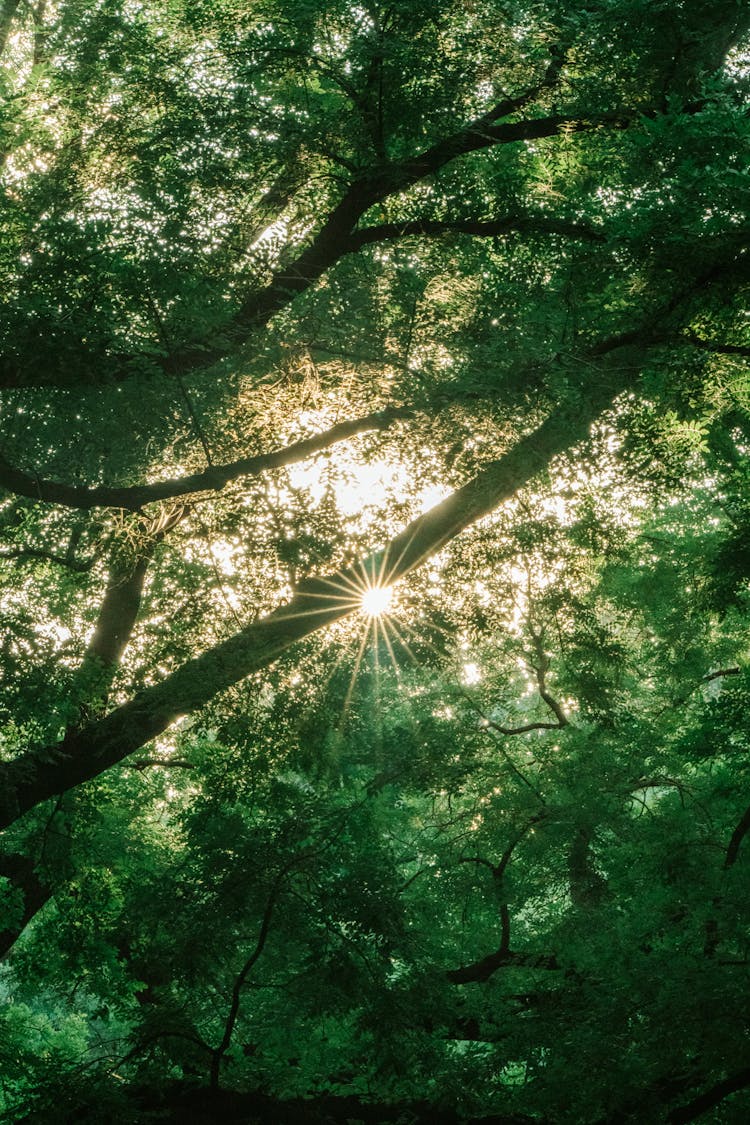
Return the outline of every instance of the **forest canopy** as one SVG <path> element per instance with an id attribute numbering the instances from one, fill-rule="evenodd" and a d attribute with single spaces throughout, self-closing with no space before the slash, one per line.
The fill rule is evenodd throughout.
<path id="1" fill-rule="evenodd" d="M 7 1121 L 558 1125 L 748 1121 L 750 1114 L 750 640 L 750 343 L 748 201 L 750 8 L 739 0 L 0 0 L 0 644 L 0 1116 Z"/>

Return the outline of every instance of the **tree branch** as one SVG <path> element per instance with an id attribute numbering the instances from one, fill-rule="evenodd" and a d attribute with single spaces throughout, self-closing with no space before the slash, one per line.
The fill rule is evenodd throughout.
<path id="1" fill-rule="evenodd" d="M 15 559 L 24 560 L 29 559 L 50 561 L 75 573 L 86 573 L 92 568 L 96 560 L 97 554 L 86 560 L 78 560 L 41 549 L 31 548 L 17 548 L 0 551 L 0 559 Z M 2 466 L 0 462 L 0 481 L 2 476 Z"/>
<path id="2" fill-rule="evenodd" d="M 544 649 L 542 633 L 532 631 L 532 642 L 536 659 L 531 665 L 536 677 L 540 697 L 555 716 L 557 721 L 555 725 L 559 728 L 563 728 L 569 725 L 569 721 L 560 705 L 549 692 L 546 683 L 546 673 L 549 669 L 550 659 Z"/>
<path id="3" fill-rule="evenodd" d="M 453 983 L 467 983 L 484 981 L 498 969 L 509 964 L 516 964 L 522 967 L 557 968 L 556 958 L 515 952 L 510 950 L 511 928 L 510 915 L 506 901 L 500 903 L 501 941 L 499 949 L 485 958 L 458 969 L 446 971 L 446 977 Z M 531 817 L 510 842 L 498 863 L 494 865 L 484 857 L 471 857 L 463 858 L 458 862 L 469 862 L 488 867 L 498 888 L 501 887 L 505 872 L 517 846 L 535 823 L 538 823 L 548 815 L 546 810 Z"/>
<path id="4" fill-rule="evenodd" d="M 733 833 L 728 846 L 724 863 L 724 869 L 727 869 L 734 865 L 738 857 L 739 850 L 745 836 L 750 829 L 750 805 L 745 811 Z"/>
<path id="5" fill-rule="evenodd" d="M 258 475 L 262 472 L 296 463 L 325 450 L 334 444 L 362 433 L 386 429 L 395 421 L 412 415 L 413 411 L 406 407 L 393 407 L 360 418 L 339 423 L 322 433 L 301 440 L 279 450 L 240 459 L 222 466 L 212 466 L 200 472 L 182 477 L 143 485 L 117 487 L 103 486 L 74 486 L 43 479 L 15 468 L 0 453 L 0 486 L 13 493 L 33 499 L 86 510 L 104 505 L 138 512 L 145 504 L 207 491 L 220 491 L 231 481 L 241 477 Z"/>
<path id="6" fill-rule="evenodd" d="M 689 1103 L 672 1111 L 667 1115 L 666 1120 L 670 1125 L 685 1125 L 720 1103 L 731 1094 L 750 1086 L 750 1067 L 747 1067 L 717 1082 Z"/>
<path id="7" fill-rule="evenodd" d="M 272 315 L 314 284 L 325 272 L 350 250 L 350 241 L 358 221 L 372 206 L 434 174 L 458 157 L 493 146 L 541 139 L 567 133 L 587 132 L 605 125 L 622 130 L 643 111 L 603 114 L 587 120 L 561 115 L 496 124 L 498 118 L 514 112 L 531 97 L 525 94 L 522 103 L 512 98 L 411 159 L 382 166 L 358 178 L 352 183 L 308 246 L 289 264 L 276 273 L 265 289 L 249 296 L 235 315 L 226 332 L 228 346 L 222 348 L 190 346 L 163 358 L 162 365 L 166 371 L 185 371 L 215 362 L 250 333 L 265 324 Z"/>
<path id="8" fill-rule="evenodd" d="M 13 889 L 20 893 L 22 899 L 19 921 L 13 925 L 7 925 L 0 933 L 0 959 L 8 952 L 28 923 L 47 901 L 51 896 L 51 891 L 45 882 L 37 874 L 35 862 L 27 856 L 19 854 L 10 854 L 0 857 L 0 875 L 8 880 Z"/>
<path id="9" fill-rule="evenodd" d="M 144 758 L 128 763 L 129 768 L 141 772 L 150 767 L 191 769 L 194 768 L 192 763 L 184 759 L 171 758 L 158 759 L 160 758 Z"/>
<path id="10" fill-rule="evenodd" d="M 735 355 L 746 357 L 750 356 L 750 346 L 746 345 L 741 345 L 723 344 L 713 340 L 706 340 L 687 330 L 683 335 L 683 340 L 692 346 L 699 349 L 718 354 Z"/>
<path id="11" fill-rule="evenodd" d="M 372 243 L 392 240 L 417 235 L 434 237 L 450 233 L 466 234 L 481 237 L 500 236 L 515 232 L 557 234 L 567 238 L 602 244 L 608 240 L 603 231 L 586 225 L 543 217 L 508 216 L 503 218 L 483 220 L 464 219 L 448 220 L 417 220 L 387 223 L 361 228 L 353 232 L 349 239 L 349 251 L 352 252 Z"/>
<path id="12" fill-rule="evenodd" d="M 291 862 L 284 867 L 274 881 L 265 907 L 255 948 L 244 964 L 234 981 L 230 1005 L 221 1042 L 213 1051 L 210 1072 L 210 1088 L 218 1091 L 221 1065 L 224 1056 L 229 1048 L 239 1013 L 241 992 L 251 970 L 261 955 L 266 944 L 274 910 L 285 879 L 295 862 Z"/>
<path id="13" fill-rule="evenodd" d="M 511 966 L 529 969 L 556 970 L 561 967 L 554 955 L 539 954 L 512 951 L 502 945 L 497 951 L 477 961 L 453 970 L 446 971 L 445 978 L 454 984 L 483 983 L 501 968 Z"/>

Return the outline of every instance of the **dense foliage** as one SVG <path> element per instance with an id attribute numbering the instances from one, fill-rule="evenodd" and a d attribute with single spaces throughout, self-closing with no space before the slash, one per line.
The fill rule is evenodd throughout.
<path id="1" fill-rule="evenodd" d="M 743 0 L 361 0 L 3 0 L 0 4 L 0 544 L 3 694 L 0 703 L 0 1110 L 7 1121 L 488 1122 L 536 1125 L 746 1121 L 750 1112 L 750 730 L 750 340 L 747 164 L 750 12 Z M 393 587 L 387 612 L 368 616 L 361 597 L 369 587 Z"/>

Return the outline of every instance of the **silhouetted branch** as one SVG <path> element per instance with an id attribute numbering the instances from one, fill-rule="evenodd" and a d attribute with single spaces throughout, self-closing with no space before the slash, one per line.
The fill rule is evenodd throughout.
<path id="1" fill-rule="evenodd" d="M 460 969 L 447 971 L 446 976 L 454 983 L 467 983 L 486 979 L 499 968 L 512 963 L 524 966 L 528 956 L 535 960 L 538 956 L 510 951 L 511 929 L 511 921 L 507 903 L 503 901 L 500 905 L 501 943 L 498 950 L 484 958 Z M 517 833 L 506 848 L 499 862 L 495 864 L 483 857 L 462 857 L 458 862 L 465 863 L 473 863 L 489 868 L 497 887 L 501 888 L 505 873 L 516 847 L 533 826 L 546 818 L 547 814 L 546 810 L 530 818 Z M 553 958 L 548 958 L 549 964 L 531 967 L 558 967 Z"/>
<path id="2" fill-rule="evenodd" d="M 398 419 L 410 416 L 414 412 L 406 407 L 394 407 L 361 418 L 339 423 L 322 433 L 269 453 L 246 457 L 222 466 L 212 466 L 198 473 L 154 483 L 132 486 L 75 486 L 44 479 L 16 468 L 0 453 L 0 488 L 33 499 L 83 509 L 106 506 L 135 511 L 152 502 L 176 498 L 205 491 L 220 491 L 232 480 L 297 463 L 327 449 L 334 444 L 362 433 L 385 429 Z"/>
<path id="3" fill-rule="evenodd" d="M 97 554 L 85 560 L 79 560 L 41 549 L 24 547 L 0 551 L 0 559 L 39 560 L 50 561 L 75 573 L 84 573 L 89 571 L 97 560 Z M 3 470 L 0 465 L 0 476 Z"/>
<path id="4" fill-rule="evenodd" d="M 218 1046 L 213 1050 L 210 1073 L 210 1085 L 213 1090 L 218 1089 L 221 1064 L 223 1058 L 230 1045 L 235 1025 L 239 1014 L 241 992 L 251 970 L 261 955 L 267 940 L 273 914 L 281 890 L 289 869 L 288 864 L 274 881 L 265 907 L 255 948 L 236 977 L 233 986 L 230 1007 L 225 1023 L 222 1039 Z"/>
<path id="5" fill-rule="evenodd" d="M 127 763 L 129 768 L 139 771 L 143 771 L 151 767 L 170 768 L 194 769 L 193 763 L 184 759 L 172 758 L 167 759 L 151 758 L 144 758 Z"/>
<path id="6" fill-rule="evenodd" d="M 390 241 L 409 236 L 423 236 L 436 237 L 446 234 L 465 234 L 478 237 L 500 236 L 516 232 L 548 234 L 554 234 L 573 239 L 596 243 L 606 243 L 606 235 L 595 228 L 571 222 L 541 217 L 511 216 L 488 220 L 416 220 L 375 225 L 358 229 L 350 236 L 349 247 L 352 252 L 364 246 L 385 241 Z"/>
<path id="7" fill-rule="evenodd" d="M 747 1067 L 717 1082 L 687 1104 L 672 1111 L 667 1115 L 666 1120 L 670 1125 L 685 1125 L 720 1103 L 733 1093 L 750 1086 L 750 1067 Z"/>
<path id="8" fill-rule="evenodd" d="M 180 504 L 161 510 L 152 520 L 145 520 L 139 550 L 134 557 L 114 550 L 107 585 L 92 635 L 77 673 L 78 718 L 67 727 L 66 738 L 75 738 L 82 725 L 102 711 L 106 704 L 108 688 L 132 634 L 141 605 L 147 570 L 156 546 L 170 529 L 178 523 L 185 513 L 186 507 Z M 0 860 L 0 871 L 22 895 L 22 911 L 19 924 L 0 932 L 0 957 L 8 951 L 28 923 L 53 895 L 53 888 L 39 878 L 36 862 L 24 856 L 11 856 Z M 44 862 L 45 842 L 53 821 L 61 808 L 58 800 L 43 832 L 40 863 Z"/>
<path id="9" fill-rule="evenodd" d="M 546 970 L 558 970 L 561 966 L 554 955 L 537 954 L 526 952 L 517 952 L 501 946 L 497 951 L 477 961 L 457 969 L 446 971 L 445 976 L 450 982 L 456 984 L 481 983 L 487 980 L 498 970 L 505 967 Z"/>
<path id="10" fill-rule="evenodd" d="M 750 345 L 740 345 L 726 344 L 713 340 L 707 340 L 697 336 L 693 333 L 688 331 L 683 334 L 683 339 L 693 347 L 713 353 L 746 357 L 750 356 Z"/>
<path id="11" fill-rule="evenodd" d="M 723 867 L 726 869 L 730 868 L 737 860 L 740 847 L 746 835 L 750 829 L 750 805 L 744 813 L 733 833 L 727 848 L 726 856 Z"/>
<path id="12" fill-rule="evenodd" d="M 0 826 L 5 826 L 46 798 L 96 776 L 165 730 L 178 716 L 191 713 L 221 691 L 272 662 L 298 640 L 358 610 L 360 603 L 352 591 L 364 587 L 370 574 L 381 574 L 383 583 L 390 586 L 423 563 L 465 529 L 515 493 L 549 463 L 552 457 L 587 436 L 590 424 L 635 377 L 638 368 L 620 363 L 606 371 L 599 365 L 582 401 L 562 406 L 497 460 L 490 463 L 472 480 L 412 522 L 381 551 L 326 576 L 311 578 L 299 585 L 291 601 L 182 665 L 160 682 L 143 689 L 128 702 L 80 732 L 71 733 L 60 743 L 41 750 L 32 750 L 0 765 Z"/>

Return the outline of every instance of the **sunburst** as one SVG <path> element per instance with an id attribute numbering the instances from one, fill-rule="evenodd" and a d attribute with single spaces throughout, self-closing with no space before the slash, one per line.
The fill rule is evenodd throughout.
<path id="1" fill-rule="evenodd" d="M 393 590 L 391 586 L 377 585 L 366 587 L 362 594 L 360 603 L 362 611 L 370 618 L 381 618 L 389 612 L 393 598 Z"/>

